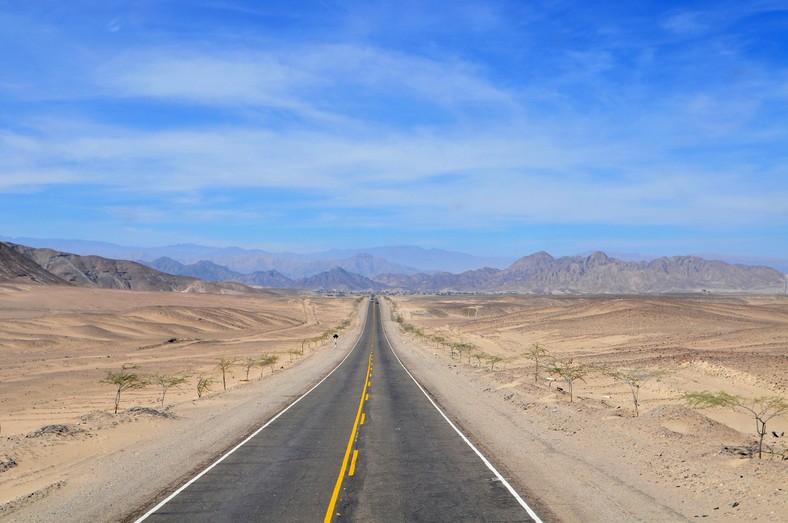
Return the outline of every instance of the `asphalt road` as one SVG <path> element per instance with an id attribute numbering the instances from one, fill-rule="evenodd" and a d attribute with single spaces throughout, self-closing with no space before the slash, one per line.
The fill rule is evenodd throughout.
<path id="1" fill-rule="evenodd" d="M 139 520 L 149 522 L 232 522 L 403 521 L 445 522 L 475 521 L 534 521 L 500 478 L 482 460 L 432 404 L 397 360 L 382 330 L 378 305 L 371 301 L 367 322 L 359 341 L 342 364 L 328 378 L 246 442 L 156 510 Z"/>

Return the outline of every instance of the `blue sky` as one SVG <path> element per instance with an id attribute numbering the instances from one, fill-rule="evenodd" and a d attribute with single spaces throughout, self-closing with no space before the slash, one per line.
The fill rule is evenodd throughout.
<path id="1" fill-rule="evenodd" d="M 543 249 L 558 256 L 598 250 L 658 255 L 697 254 L 788 258 L 788 5 L 787 1 L 631 2 L 559 1 L 302 1 L 0 1 L 0 236 L 100 240 L 127 245 L 153 246 L 188 242 L 304 252 L 383 245 L 418 245 L 486 255 L 519 256 Z"/>

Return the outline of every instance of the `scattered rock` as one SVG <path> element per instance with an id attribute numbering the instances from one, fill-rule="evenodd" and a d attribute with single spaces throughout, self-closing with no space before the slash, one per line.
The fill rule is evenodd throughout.
<path id="1" fill-rule="evenodd" d="M 132 415 L 146 415 L 156 417 L 170 418 L 174 418 L 176 416 L 171 412 L 169 410 L 169 406 L 163 410 L 156 409 L 147 407 L 136 406 L 130 408 L 126 410 L 126 413 Z"/>
<path id="2" fill-rule="evenodd" d="M 54 434 L 59 436 L 72 435 L 82 432 L 82 430 L 73 425 L 63 424 L 53 424 L 44 426 L 35 431 L 28 434 L 27 438 L 34 438 L 41 437 L 48 434 Z"/>
<path id="3" fill-rule="evenodd" d="M 0 472 L 3 472 L 17 466 L 17 463 L 14 458 L 6 456 L 2 459 L 0 459 Z"/>

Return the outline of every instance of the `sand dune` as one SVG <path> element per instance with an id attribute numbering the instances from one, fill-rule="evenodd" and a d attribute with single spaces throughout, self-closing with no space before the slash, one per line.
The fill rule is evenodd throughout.
<path id="1" fill-rule="evenodd" d="M 112 388 L 98 382 L 108 373 L 128 363 L 136 364 L 141 374 L 167 373 L 212 374 L 219 357 L 243 359 L 271 352 L 280 356 L 279 367 L 290 365 L 289 350 L 300 349 L 302 339 L 313 337 L 329 326 L 339 324 L 351 310 L 352 300 L 290 297 L 202 295 L 113 291 L 109 290 L 11 285 L 0 287 L 0 347 L 3 363 L 0 373 L 0 403 L 3 407 L 2 434 L 24 434 L 46 424 L 65 423 L 94 409 L 107 409 L 112 403 Z M 158 394 L 152 387 L 141 391 L 129 391 L 123 398 L 125 404 L 153 404 Z M 189 385 L 189 390 L 169 392 L 168 400 L 179 401 L 196 396 Z M 238 383 L 245 373 L 238 366 L 231 371 L 231 383 Z M 309 315 L 305 314 L 304 301 L 308 301 Z"/>

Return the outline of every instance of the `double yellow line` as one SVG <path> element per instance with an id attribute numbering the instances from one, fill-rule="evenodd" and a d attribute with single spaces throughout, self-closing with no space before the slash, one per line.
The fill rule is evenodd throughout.
<path id="1" fill-rule="evenodd" d="M 348 470 L 348 462 L 352 453 L 352 459 L 348 473 L 349 477 L 354 474 L 358 450 L 352 450 L 355 440 L 359 425 L 363 423 L 363 407 L 365 402 L 368 398 L 367 390 L 370 385 L 370 379 L 373 360 L 373 354 L 370 352 L 367 371 L 357 413 L 350 436 L 338 477 L 323 523 L 330 523 L 334 515 L 336 505 L 345 475 L 345 471 Z"/>

